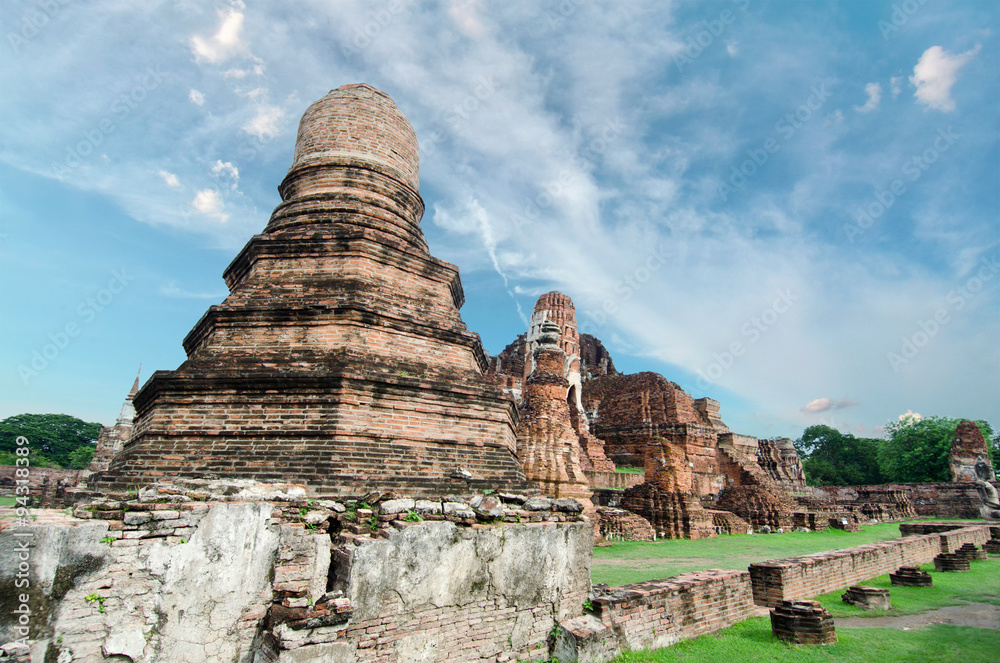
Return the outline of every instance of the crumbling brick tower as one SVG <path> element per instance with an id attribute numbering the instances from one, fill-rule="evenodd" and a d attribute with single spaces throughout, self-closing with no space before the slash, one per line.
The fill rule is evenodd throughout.
<path id="1" fill-rule="evenodd" d="M 141 481 L 172 475 L 302 481 L 315 494 L 355 494 L 371 488 L 399 490 L 412 494 L 466 491 L 472 488 L 529 488 L 515 454 L 516 405 L 482 377 L 488 362 L 478 336 L 467 329 L 458 314 L 464 298 L 457 267 L 431 256 L 419 225 L 425 207 L 418 191 L 418 145 L 413 128 L 387 95 L 367 85 L 348 85 L 334 90 L 308 108 L 300 123 L 292 167 L 278 189 L 282 198 L 263 233 L 253 237 L 223 274 L 231 293 L 222 304 L 211 307 L 183 341 L 188 358 L 176 371 L 157 371 L 134 399 L 138 417 L 132 439 L 97 485 L 120 489 Z"/>
<path id="2" fill-rule="evenodd" d="M 528 479 L 538 482 L 544 493 L 560 498 L 569 497 L 578 499 L 589 507 L 591 492 L 588 487 L 588 480 L 581 467 L 578 435 L 571 425 L 569 404 L 566 399 L 568 384 L 565 374 L 566 354 L 559 344 L 560 336 L 558 325 L 550 321 L 545 321 L 535 339 L 531 364 L 534 368 L 524 382 L 522 413 L 517 439 L 519 456 Z"/>
<path id="3" fill-rule="evenodd" d="M 603 442 L 591 434 L 582 399 L 582 380 L 581 349 L 574 304 L 569 296 L 557 291 L 552 291 L 541 296 L 535 304 L 525 341 L 523 372 L 525 381 L 535 368 L 534 354 L 540 343 L 543 326 L 548 322 L 556 325 L 559 333 L 558 344 L 564 355 L 562 375 L 567 380 L 567 387 L 563 397 L 569 408 L 570 422 L 579 439 L 581 464 L 585 471 L 613 472 L 615 467 L 605 454 Z"/>

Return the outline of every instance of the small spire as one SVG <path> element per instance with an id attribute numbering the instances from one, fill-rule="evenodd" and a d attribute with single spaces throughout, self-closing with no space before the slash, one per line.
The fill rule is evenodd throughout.
<path id="1" fill-rule="evenodd" d="M 139 389 L 140 384 L 139 379 L 140 381 L 141 367 L 141 362 L 133 385 L 128 395 L 128 400 L 132 401 Z"/>

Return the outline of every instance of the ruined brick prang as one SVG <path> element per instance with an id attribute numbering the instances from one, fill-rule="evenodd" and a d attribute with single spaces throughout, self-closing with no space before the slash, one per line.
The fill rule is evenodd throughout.
<path id="1" fill-rule="evenodd" d="M 949 465 L 953 482 L 975 482 L 977 478 L 976 467 L 977 463 L 982 463 L 985 467 L 985 481 L 991 481 L 996 478 L 986 442 L 977 424 L 972 421 L 964 420 L 957 426 L 949 455 Z"/>
<path id="2" fill-rule="evenodd" d="M 590 505 L 591 492 L 580 464 L 578 436 L 571 423 L 571 409 L 566 397 L 568 383 L 563 373 L 567 357 L 559 342 L 559 330 L 555 323 L 546 320 L 539 335 L 533 354 L 532 371 L 524 382 L 524 397 L 517 437 L 518 455 L 527 479 L 538 483 L 543 493 L 557 497 L 573 497 Z"/>
<path id="3" fill-rule="evenodd" d="M 457 267 L 430 256 L 419 223 L 425 206 L 418 192 L 418 145 L 411 125 L 387 95 L 365 84 L 339 87 L 309 107 L 300 124 L 293 163 L 279 190 L 282 198 L 263 234 L 253 237 L 223 274 L 231 293 L 222 304 L 211 307 L 183 341 L 188 358 L 176 371 L 157 371 L 135 398 L 137 418 L 133 437 L 95 486 L 118 489 L 152 478 L 176 476 L 237 477 L 266 481 L 301 480 L 312 493 L 354 495 L 376 486 L 416 494 L 466 491 L 472 488 L 529 488 L 515 456 L 516 405 L 482 375 L 488 363 L 478 336 L 467 329 L 458 314 L 464 298 Z"/>
<path id="4" fill-rule="evenodd" d="M 803 493 L 808 491 L 801 461 L 791 440 L 786 438 L 779 438 L 770 440 L 758 440 L 757 462 L 767 474 L 785 490 L 794 493 Z"/>

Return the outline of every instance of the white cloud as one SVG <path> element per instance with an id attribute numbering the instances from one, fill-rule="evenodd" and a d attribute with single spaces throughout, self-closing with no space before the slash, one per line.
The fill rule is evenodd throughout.
<path id="1" fill-rule="evenodd" d="M 285 113 L 280 107 L 266 104 L 257 108 L 254 116 L 241 127 L 243 131 L 261 140 L 269 140 L 275 137 L 279 133 Z"/>
<path id="2" fill-rule="evenodd" d="M 903 78 L 901 77 L 891 77 L 890 82 L 890 86 L 893 99 L 896 99 L 902 90 L 902 82 Z"/>
<path id="3" fill-rule="evenodd" d="M 481 6 L 481 0 L 451 0 L 448 9 L 448 13 L 461 33 L 466 36 L 472 38 L 476 38 L 480 37 L 484 34 L 485 30 L 480 14 Z"/>
<path id="4" fill-rule="evenodd" d="M 159 175 L 169 187 L 174 188 L 178 188 L 180 185 L 178 177 L 174 174 L 164 170 L 160 170 L 158 173 Z"/>
<path id="5" fill-rule="evenodd" d="M 211 171 L 219 181 L 227 181 L 231 190 L 236 190 L 239 182 L 239 171 L 237 167 L 230 162 L 224 162 L 217 160 L 213 165 Z"/>
<path id="6" fill-rule="evenodd" d="M 845 408 L 857 405 L 860 403 L 846 399 L 834 399 L 823 397 L 812 401 L 800 409 L 804 412 L 813 413 Z"/>
<path id="7" fill-rule="evenodd" d="M 189 93 L 189 100 L 193 103 L 198 106 L 203 106 L 205 102 L 205 97 L 203 93 L 195 89 L 191 89 Z"/>
<path id="8" fill-rule="evenodd" d="M 739 42 L 734 40 L 732 41 L 726 41 L 726 48 L 727 52 L 730 57 L 736 57 L 739 52 Z"/>
<path id="9" fill-rule="evenodd" d="M 222 211 L 223 203 L 218 191 L 211 189 L 204 189 L 197 192 L 194 198 L 190 204 L 196 211 L 206 216 L 214 218 L 223 224 L 228 220 L 228 215 Z"/>
<path id="10" fill-rule="evenodd" d="M 923 416 L 919 413 L 913 412 L 912 410 L 908 410 L 907 412 L 898 416 L 898 420 L 902 422 L 918 422 L 922 420 Z"/>
<path id="11" fill-rule="evenodd" d="M 222 62 L 247 51 L 247 44 L 243 41 L 244 13 L 235 9 L 219 12 L 221 23 L 216 33 L 210 37 L 205 38 L 197 35 L 191 38 L 190 44 L 197 61 L 206 61 L 210 63 L 217 63 Z"/>
<path id="12" fill-rule="evenodd" d="M 879 109 L 882 92 L 882 88 L 880 84 L 876 82 L 872 82 L 865 85 L 865 90 L 868 96 L 866 103 L 862 106 L 854 106 L 854 110 L 860 113 L 866 113 Z"/>
<path id="13" fill-rule="evenodd" d="M 958 73 L 979 51 L 979 46 L 962 54 L 953 54 L 938 46 L 933 46 L 924 51 L 914 69 L 914 74 L 908 79 L 916 88 L 915 96 L 918 102 L 926 107 L 944 112 L 952 112 L 957 106 L 951 96 L 951 90 L 957 79 Z"/>

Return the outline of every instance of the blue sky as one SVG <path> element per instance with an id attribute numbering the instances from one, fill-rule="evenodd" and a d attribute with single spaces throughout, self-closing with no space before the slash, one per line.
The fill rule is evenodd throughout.
<path id="1" fill-rule="evenodd" d="M 141 362 L 144 377 L 183 362 L 182 339 L 208 306 L 226 297 L 222 271 L 247 239 L 264 228 L 291 158 L 298 119 L 311 102 L 344 83 L 367 82 L 389 93 L 414 125 L 421 143 L 421 190 L 427 210 L 422 224 L 433 254 L 459 265 L 467 295 L 462 317 L 493 355 L 522 331 L 537 295 L 556 288 L 574 298 L 582 329 L 602 338 L 620 370 L 658 370 L 694 396 L 716 398 L 731 429 L 751 435 L 796 437 L 817 422 L 867 436 L 905 412 L 985 419 L 1000 429 L 1000 5 L 994 2 L 595 2 L 583 0 L 528 2 L 192 2 L 54 0 L 2 3 L 0 75 L 0 313 L 0 418 L 23 412 L 60 412 L 111 424 Z"/>

